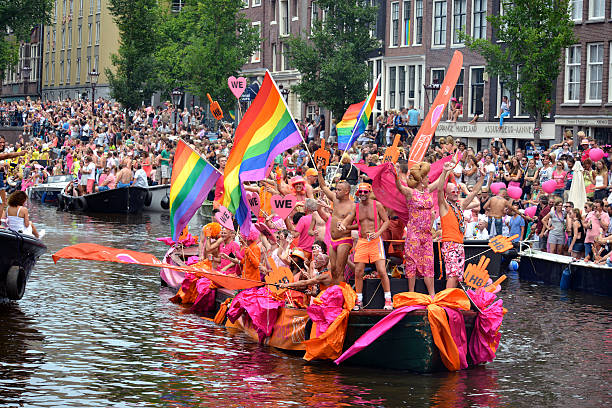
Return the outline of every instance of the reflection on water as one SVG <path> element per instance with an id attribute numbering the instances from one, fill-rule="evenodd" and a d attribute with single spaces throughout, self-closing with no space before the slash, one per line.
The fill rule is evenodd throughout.
<path id="1" fill-rule="evenodd" d="M 461 372 L 426 375 L 344 366 L 338 368 L 328 363 L 306 363 L 298 357 L 254 344 L 240 334 L 232 334 L 208 321 L 186 313 L 167 299 L 174 294 L 168 289 L 159 287 L 158 271 L 136 266 L 62 260 L 54 266 L 49 254 L 68 244 L 88 242 L 149 252 L 161 257 L 167 248 L 154 239 L 169 234 L 168 215 L 146 214 L 134 216 L 86 216 L 54 211 L 54 207 L 34 207 L 31 212 L 36 223 L 47 230 L 48 253 L 34 269 L 24 300 L 0 305 L 0 405 L 37 406 L 87 406 L 268 407 L 289 406 L 324 407 L 357 406 L 476 407 L 605 406 L 609 399 L 611 303 L 608 298 L 561 292 L 558 288 L 544 287 L 522 282 L 512 275 L 502 293 L 509 312 L 506 316 L 498 359 L 492 364 Z"/>

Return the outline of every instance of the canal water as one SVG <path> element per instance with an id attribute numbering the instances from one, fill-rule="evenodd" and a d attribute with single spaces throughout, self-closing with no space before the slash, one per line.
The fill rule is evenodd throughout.
<path id="1" fill-rule="evenodd" d="M 138 266 L 67 260 L 54 264 L 50 255 L 66 245 L 87 242 L 148 252 L 162 256 L 167 248 L 154 238 L 169 235 L 168 216 L 159 214 L 95 217 L 59 212 L 55 208 L 30 204 L 32 218 L 38 227 L 46 229 L 49 252 L 38 263 L 30 279 L 25 297 L 17 303 L 0 303 L 0 406 L 55 407 L 327 407 L 350 406 L 379 407 L 603 407 L 611 402 L 612 342 L 612 306 L 609 298 L 562 292 L 557 288 L 521 282 L 512 274 L 501 294 L 509 311 L 505 318 L 497 360 L 486 366 L 454 373 L 426 375 L 306 362 L 297 357 L 253 344 L 241 334 L 232 334 L 199 317 L 184 313 L 180 307 L 167 301 L 174 294 L 167 288 L 160 288 L 158 271 Z"/>

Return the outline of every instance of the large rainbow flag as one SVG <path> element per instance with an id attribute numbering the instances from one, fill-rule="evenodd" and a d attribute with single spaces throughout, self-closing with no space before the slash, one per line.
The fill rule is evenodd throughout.
<path id="1" fill-rule="evenodd" d="M 234 213 L 242 232 L 248 234 L 251 224 L 250 209 L 247 202 L 243 185 L 244 181 L 256 181 L 264 179 L 269 172 L 276 156 L 288 149 L 300 143 L 302 139 L 295 122 L 270 73 L 266 71 L 265 77 L 257 95 L 236 129 L 233 147 L 228 157 L 224 173 L 224 190 L 223 204 L 230 212 Z"/>
<path id="2" fill-rule="evenodd" d="M 372 113 L 376 97 L 380 79 L 380 74 L 373 89 L 367 99 L 358 103 L 350 105 L 340 121 L 337 125 L 338 145 L 338 149 L 343 150 L 347 150 L 358 137 L 365 132 Z"/>
<path id="3" fill-rule="evenodd" d="M 171 230 L 172 240 L 177 241 L 182 231 L 196 212 L 201 206 L 203 202 L 221 174 L 218 170 L 205 160 L 182 140 L 179 141 L 174 158 L 171 181 L 170 196 L 170 208 Z"/>

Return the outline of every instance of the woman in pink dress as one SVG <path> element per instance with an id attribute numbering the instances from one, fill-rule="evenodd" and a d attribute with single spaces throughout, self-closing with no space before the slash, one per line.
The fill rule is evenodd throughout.
<path id="1" fill-rule="evenodd" d="M 434 284 L 434 263 L 432 230 L 432 214 L 434 206 L 432 192 L 436 190 L 438 183 L 442 182 L 440 178 L 430 185 L 428 175 L 430 168 L 430 163 L 422 162 L 410 168 L 407 186 L 401 183 L 396 173 L 396 186 L 406 198 L 409 211 L 406 226 L 406 236 L 404 251 L 405 274 L 409 281 L 409 291 L 414 292 L 416 277 L 423 278 L 429 295 L 435 295 Z"/>

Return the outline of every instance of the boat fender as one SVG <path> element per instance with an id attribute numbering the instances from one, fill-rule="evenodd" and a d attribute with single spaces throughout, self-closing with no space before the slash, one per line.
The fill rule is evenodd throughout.
<path id="1" fill-rule="evenodd" d="M 169 209 L 170 205 L 170 203 L 169 196 L 167 195 L 163 197 L 160 203 L 161 207 L 165 210 Z"/>
<path id="2" fill-rule="evenodd" d="M 571 276 L 571 272 L 570 265 L 568 265 L 563 271 L 561 276 L 560 285 L 560 289 L 564 290 L 568 290 L 570 286 Z"/>
<path id="3" fill-rule="evenodd" d="M 85 211 L 87 209 L 87 205 L 86 201 L 84 197 L 78 197 L 73 200 L 76 209 L 81 211 Z"/>
<path id="4" fill-rule="evenodd" d="M 18 266 L 11 266 L 7 272 L 6 283 L 6 293 L 8 298 L 12 300 L 18 300 L 22 298 L 24 294 L 25 290 L 26 282 L 26 275 L 24 270 Z"/>
<path id="5" fill-rule="evenodd" d="M 145 206 L 150 206 L 152 201 L 152 193 L 149 191 L 147 191 L 144 202 Z"/>

